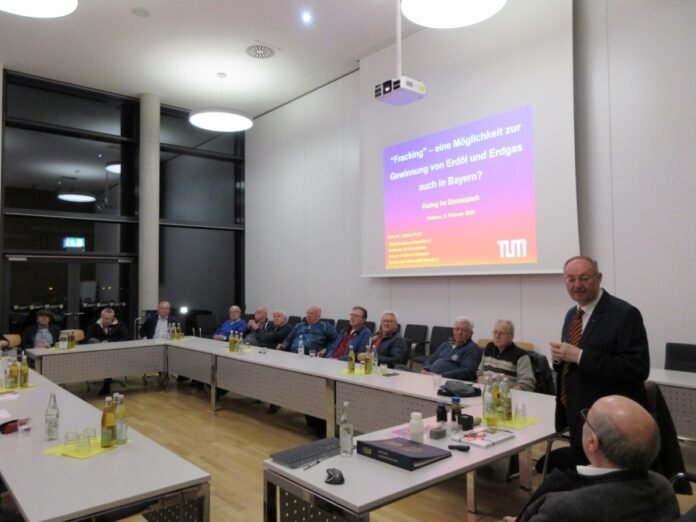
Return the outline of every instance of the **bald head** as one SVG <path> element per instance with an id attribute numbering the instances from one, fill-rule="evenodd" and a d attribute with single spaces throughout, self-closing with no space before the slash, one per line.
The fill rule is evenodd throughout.
<path id="1" fill-rule="evenodd" d="M 660 446 L 659 433 L 654 419 L 641 405 L 626 397 L 614 395 L 601 398 L 595 402 L 587 415 L 587 422 L 584 427 L 583 438 L 583 446 L 590 461 L 594 464 L 593 457 L 603 456 L 607 462 L 603 467 L 613 466 L 625 469 L 644 470 L 649 469 L 656 456 Z"/>
<path id="2" fill-rule="evenodd" d="M 316 305 L 311 305 L 307 310 L 306 315 L 306 319 L 307 323 L 312 324 L 318 323 L 321 317 L 321 308 Z"/>

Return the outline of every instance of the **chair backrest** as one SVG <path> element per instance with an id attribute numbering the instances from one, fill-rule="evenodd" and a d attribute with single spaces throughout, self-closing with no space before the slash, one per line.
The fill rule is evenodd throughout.
<path id="1" fill-rule="evenodd" d="M 534 351 L 535 347 L 536 346 L 532 343 L 525 342 L 521 341 L 515 341 L 515 344 L 519 347 L 527 351 Z"/>
<path id="2" fill-rule="evenodd" d="M 365 325 L 371 333 L 374 333 L 375 331 L 375 322 L 373 321 L 366 321 Z"/>
<path id="3" fill-rule="evenodd" d="M 3 337 L 9 342 L 10 346 L 10 348 L 15 348 L 21 345 L 22 340 L 21 335 L 17 334 L 4 334 Z"/>
<path id="4" fill-rule="evenodd" d="M 76 344 L 81 342 L 85 339 L 85 335 L 84 330 L 80 329 L 66 329 L 61 331 L 68 333 L 73 332 Z"/>
<path id="5" fill-rule="evenodd" d="M 413 343 L 422 343 L 426 341 L 427 337 L 428 329 L 428 325 L 412 324 L 407 324 L 403 333 L 403 337 L 409 339 Z"/>
<path id="6" fill-rule="evenodd" d="M 430 342 L 430 352 L 428 353 L 433 353 L 439 346 L 451 339 L 452 335 L 452 326 L 433 326 L 431 333 Z"/>
<path id="7" fill-rule="evenodd" d="M 336 321 L 334 319 L 328 318 L 321 318 L 320 321 L 324 322 L 333 326 L 334 326 Z"/>
<path id="8" fill-rule="evenodd" d="M 483 349 L 485 349 L 487 345 L 494 341 L 492 340 L 494 339 L 486 338 L 480 338 L 478 341 L 478 345 Z"/>
<path id="9" fill-rule="evenodd" d="M 676 343 L 668 342 L 666 346 L 665 369 L 671 370 L 696 372 L 696 344 Z"/>
<path id="10" fill-rule="evenodd" d="M 294 326 L 300 322 L 301 322 L 301 317 L 299 316 L 290 315 L 292 316 L 288 316 L 288 324 L 289 324 L 294 327 Z"/>
<path id="11" fill-rule="evenodd" d="M 528 351 L 536 381 L 535 392 L 551 395 L 555 395 L 555 385 L 552 371 L 546 356 L 537 352 L 531 350 Z"/>
<path id="12" fill-rule="evenodd" d="M 337 332 L 342 330 L 350 325 L 349 320 L 345 319 L 339 319 L 336 323 L 336 328 Z"/>
<path id="13" fill-rule="evenodd" d="M 195 321 L 197 325 L 200 330 L 201 335 L 204 337 L 212 336 L 217 329 L 217 322 L 214 314 L 199 314 L 195 316 Z"/>

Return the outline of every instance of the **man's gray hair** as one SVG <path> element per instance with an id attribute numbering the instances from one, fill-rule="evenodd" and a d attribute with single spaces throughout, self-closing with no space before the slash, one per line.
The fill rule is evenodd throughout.
<path id="1" fill-rule="evenodd" d="M 113 308 L 108 307 L 101 310 L 100 317 L 104 318 L 104 314 L 113 314 L 115 317 L 115 312 Z"/>
<path id="2" fill-rule="evenodd" d="M 287 313 L 283 310 L 281 309 L 277 309 L 279 310 L 274 310 L 272 313 L 272 315 L 279 314 L 283 316 L 285 320 L 286 323 L 288 319 L 288 317 Z"/>
<path id="3" fill-rule="evenodd" d="M 472 331 L 474 328 L 474 322 L 469 318 L 465 316 L 457 316 L 454 321 L 454 325 L 461 323 L 467 323 Z"/>
<path id="4" fill-rule="evenodd" d="M 241 314 L 241 308 L 237 305 L 232 305 L 229 309 L 230 313 L 232 311 L 239 311 Z"/>
<path id="5" fill-rule="evenodd" d="M 383 319 L 385 315 L 389 315 L 393 316 L 398 325 L 399 321 L 397 313 L 391 310 L 386 310 L 381 313 L 380 320 L 382 320 Z"/>
<path id="6" fill-rule="evenodd" d="M 615 425 L 610 416 L 596 410 L 592 424 L 592 428 L 599 440 L 602 453 L 610 462 L 623 469 L 645 471 L 650 469 L 659 451 L 661 442 L 659 432 L 653 420 L 651 437 L 640 443 L 628 437 Z"/>
<path id="7" fill-rule="evenodd" d="M 171 308 L 171 306 L 169 302 L 167 301 L 161 301 L 158 303 L 158 307 L 161 306 L 165 305 Z"/>
<path id="8" fill-rule="evenodd" d="M 580 255 L 572 257 L 565 262 L 563 266 L 564 271 L 568 264 L 576 260 L 583 260 L 590 263 L 594 272 L 599 274 L 598 262 L 589 256 L 584 256 Z"/>
<path id="9" fill-rule="evenodd" d="M 496 320 L 495 324 L 503 323 L 507 325 L 509 329 L 510 333 L 510 334 L 514 339 L 514 335 L 515 329 L 514 324 L 511 320 L 503 319 L 500 319 Z"/>

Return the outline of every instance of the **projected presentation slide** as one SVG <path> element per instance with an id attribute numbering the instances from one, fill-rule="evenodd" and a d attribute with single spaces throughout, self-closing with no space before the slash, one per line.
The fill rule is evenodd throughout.
<path id="1" fill-rule="evenodd" d="M 383 155 L 384 191 L 385 269 L 392 270 L 408 268 L 535 263 L 537 258 L 535 180 L 533 146 L 533 116 L 531 107 L 524 107 L 385 148 Z"/>

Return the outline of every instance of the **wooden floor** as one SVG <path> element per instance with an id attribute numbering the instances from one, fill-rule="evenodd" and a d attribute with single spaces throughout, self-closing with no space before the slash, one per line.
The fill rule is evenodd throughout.
<path id="1" fill-rule="evenodd" d="M 315 440 L 306 428 L 303 415 L 283 409 L 273 415 L 266 414 L 267 405 L 237 396 L 226 396 L 221 399 L 217 414 L 211 413 L 207 394 L 184 383 L 173 383 L 168 392 L 157 389 L 153 383 L 144 387 L 142 382 L 130 382 L 125 392 L 131 426 L 211 474 L 211 518 L 213 522 L 246 521 L 261 521 L 263 516 L 263 461 L 270 453 Z M 509 482 L 478 475 L 477 484 L 479 514 L 469 515 L 466 510 L 466 484 L 463 476 L 455 478 L 372 513 L 371 520 L 378 522 L 395 521 L 405 522 L 426 521 L 496 521 L 506 514 L 517 514 L 530 493 L 521 489 L 516 479 Z M 96 406 L 101 407 L 103 399 L 97 396 L 94 387 L 89 393 L 82 384 L 67 387 L 71 391 Z M 532 454 L 541 455 L 545 446 L 537 445 Z M 535 486 L 541 478 L 533 473 Z M 122 391 L 121 386 L 115 385 L 112 391 Z"/>

